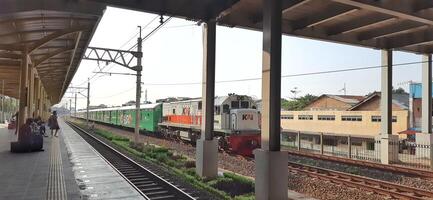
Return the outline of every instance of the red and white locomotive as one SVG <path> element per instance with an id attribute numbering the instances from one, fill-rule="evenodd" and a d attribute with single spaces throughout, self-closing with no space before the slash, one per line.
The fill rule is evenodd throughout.
<path id="1" fill-rule="evenodd" d="M 243 95 L 230 94 L 227 96 L 215 97 L 214 110 L 214 136 L 218 138 L 220 148 L 242 155 L 251 155 L 253 149 L 260 147 L 259 113 L 256 105 L 254 101 L 251 97 Z M 194 143 L 200 136 L 202 113 L 202 103 L 201 98 L 188 100 L 172 102 L 163 104 L 163 115 L 162 122 L 158 124 L 161 133 L 168 137 L 177 138 L 184 140 L 188 140 Z"/>

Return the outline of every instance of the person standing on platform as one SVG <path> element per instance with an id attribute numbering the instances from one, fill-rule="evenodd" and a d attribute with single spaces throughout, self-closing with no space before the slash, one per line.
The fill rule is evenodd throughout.
<path id="1" fill-rule="evenodd" d="M 17 135 L 18 127 L 18 122 L 19 112 L 18 111 L 11 117 L 12 119 L 15 118 L 14 120 L 15 128 L 15 135 Z"/>
<path id="2" fill-rule="evenodd" d="M 55 111 L 53 111 L 52 115 L 49 117 L 48 122 L 48 126 L 50 127 L 51 133 L 51 137 L 53 136 L 53 132 L 55 131 L 54 136 L 58 137 L 58 133 L 59 127 L 57 117 L 57 112 Z"/>
<path id="3" fill-rule="evenodd" d="M 46 135 L 45 123 L 43 122 L 40 116 L 39 115 L 36 119 L 36 121 L 39 127 L 39 134 L 40 134 L 45 137 L 48 137 L 48 135 Z"/>

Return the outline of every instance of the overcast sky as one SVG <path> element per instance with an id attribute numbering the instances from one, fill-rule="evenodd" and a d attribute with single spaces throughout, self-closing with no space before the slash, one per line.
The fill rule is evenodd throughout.
<path id="1" fill-rule="evenodd" d="M 175 85 L 181 83 L 196 83 L 201 81 L 202 75 L 202 28 L 191 21 L 173 18 L 165 26 L 143 43 L 143 71 L 142 82 L 144 82 L 142 98 L 144 101 L 144 90 L 148 90 L 148 100 L 153 101 L 159 98 L 181 96 L 196 97 L 201 96 L 201 88 L 200 84 L 186 85 Z M 288 36 L 283 36 L 282 45 L 282 74 L 287 75 L 380 65 L 380 51 L 367 48 L 357 47 Z M 216 61 L 216 81 L 231 80 L 261 77 L 262 55 L 262 32 L 242 29 L 217 26 Z M 341 90 L 346 83 L 347 94 L 354 95 L 365 95 L 371 92 L 380 90 L 380 68 L 367 70 L 282 78 L 282 97 L 287 98 L 294 96 L 290 91 L 296 86 L 299 91 L 298 96 L 308 94 L 320 95 L 324 93 L 335 94 L 343 94 Z M 138 32 L 138 25 L 144 26 L 155 19 L 156 15 L 109 7 L 106 11 L 89 46 L 99 47 L 128 49 L 136 43 L 136 38 L 123 45 Z M 114 75 L 110 76 L 97 74 L 91 81 L 91 105 L 119 105 L 130 100 L 135 100 L 135 76 Z M 246 94 L 261 99 L 261 80 L 254 80 L 216 84 L 216 95 L 225 95 L 229 93 Z M 407 91 L 407 85 L 398 84 L 410 80 L 421 81 L 421 64 L 399 66 L 394 68 L 394 87 L 404 87 Z M 83 87 L 87 85 L 86 80 L 96 74 L 91 72 L 99 71 L 105 66 L 105 62 L 99 65 L 94 61 L 83 60 L 70 85 Z M 421 61 L 421 56 L 409 53 L 394 52 L 394 64 Z M 102 71 L 132 73 L 134 72 L 117 65 L 112 64 L 105 67 Z M 159 18 L 142 31 L 144 35 L 151 31 L 159 22 Z M 86 104 L 85 98 L 79 98 L 77 108 L 84 108 Z M 174 84 L 172 85 L 149 85 L 147 84 Z"/>

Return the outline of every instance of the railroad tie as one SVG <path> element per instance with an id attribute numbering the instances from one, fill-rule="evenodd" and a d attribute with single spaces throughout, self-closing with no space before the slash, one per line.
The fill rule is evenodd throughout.
<path id="1" fill-rule="evenodd" d="M 47 200 L 67 200 L 66 190 L 64 176 L 63 171 L 63 167 L 60 149 L 59 138 L 57 137 L 52 137 L 50 159 L 47 190 Z"/>

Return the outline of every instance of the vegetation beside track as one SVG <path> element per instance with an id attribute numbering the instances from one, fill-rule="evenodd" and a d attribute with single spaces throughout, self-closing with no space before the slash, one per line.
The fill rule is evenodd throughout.
<path id="1" fill-rule="evenodd" d="M 241 176 L 231 173 L 223 173 L 223 175 L 211 180 L 205 180 L 195 174 L 195 161 L 187 159 L 185 156 L 176 154 L 166 148 L 156 146 L 149 144 L 144 144 L 142 143 L 138 144 L 134 143 L 125 137 L 119 136 L 107 131 L 96 129 L 92 132 L 108 140 L 109 140 L 115 145 L 125 150 L 129 153 L 144 161 L 150 162 L 163 167 L 175 175 L 199 189 L 207 191 L 222 199 L 233 200 L 254 200 L 254 182 L 251 180 Z M 84 124 L 78 122 L 74 124 L 86 129 Z"/>

